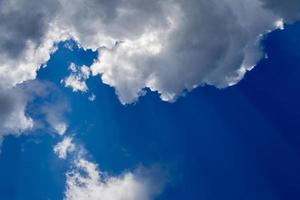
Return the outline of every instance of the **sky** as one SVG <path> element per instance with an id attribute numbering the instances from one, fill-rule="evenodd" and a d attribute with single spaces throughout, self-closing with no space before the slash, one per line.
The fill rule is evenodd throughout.
<path id="1" fill-rule="evenodd" d="M 300 196 L 300 111 L 299 107 L 300 75 L 300 2 L 296 0 L 243 0 L 192 0 L 187 2 L 179 0 L 156 1 L 130 0 L 126 2 L 119 0 L 108 1 L 100 0 L 81 1 L 51 0 L 35 1 L 5 0 L 0 3 L 0 200 L 175 200 L 179 199 L 200 200 L 298 200 Z"/>

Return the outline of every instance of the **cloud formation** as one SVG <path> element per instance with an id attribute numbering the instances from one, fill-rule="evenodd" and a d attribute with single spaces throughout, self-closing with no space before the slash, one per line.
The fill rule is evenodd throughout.
<path id="1" fill-rule="evenodd" d="M 300 19 L 300 1 L 296 0 L 288 0 L 284 1 L 278 0 L 261 0 L 261 3 L 262 1 L 264 7 L 271 10 L 271 11 L 280 16 L 286 20 L 290 22 L 292 22 Z"/>
<path id="2" fill-rule="evenodd" d="M 54 151 L 60 159 L 66 159 L 68 153 L 72 153 L 75 149 L 75 145 L 73 143 L 73 138 L 71 137 L 65 137 L 62 141 L 55 145 L 53 151 L 54 149 Z"/>
<path id="3" fill-rule="evenodd" d="M 56 50 L 55 43 L 72 37 L 81 47 L 99 51 L 99 56 L 90 68 L 85 66 L 73 69 L 71 75 L 64 80 L 65 86 L 70 87 L 75 91 L 87 92 L 88 88 L 85 82 L 90 76 L 100 75 L 103 82 L 115 88 L 119 98 L 123 104 L 135 102 L 144 92 L 143 88 L 148 88 L 159 93 L 164 101 L 174 101 L 183 91 L 204 85 L 213 85 L 221 89 L 235 84 L 243 77 L 247 70 L 251 69 L 262 56 L 259 44 L 261 35 L 275 28 L 281 28 L 283 22 L 294 22 L 300 18 L 299 1 L 295 0 L 288 0 L 283 2 L 275 0 L 230 0 L 216 1 L 195 0 L 189 1 L 174 0 L 158 1 L 130 0 L 125 2 L 120 0 L 106 1 L 91 0 L 87 2 L 80 0 L 69 1 L 65 0 L 45 0 L 41 1 L 33 0 L 24 1 L 16 0 L 5 0 L 0 2 L 0 135 L 20 134 L 34 128 L 34 120 L 26 113 L 27 105 L 32 99 L 23 86 L 25 82 L 36 78 L 36 74 L 40 67 L 47 62 L 51 54 Z M 67 130 L 67 124 L 62 113 L 69 109 L 65 103 L 59 103 L 62 106 L 44 105 L 41 109 L 52 129 L 62 135 Z"/>
<path id="4" fill-rule="evenodd" d="M 86 81 L 90 76 L 90 68 L 86 66 L 80 66 L 82 67 L 77 66 L 73 63 L 71 63 L 69 67 L 71 73 L 69 76 L 62 80 L 61 81 L 64 85 L 66 87 L 72 88 L 73 92 L 78 92 L 78 91 L 82 92 L 86 92 L 88 91 L 88 87 L 86 83 Z"/>
<path id="5" fill-rule="evenodd" d="M 239 0 L 209 1 L 200 0 L 186 1 L 175 0 L 157 1 L 122 1 L 116 0 L 108 3 L 104 1 L 91 1 L 83 6 L 81 0 L 71 4 L 65 0 L 63 4 L 65 8 L 72 8 L 71 14 L 65 9 L 64 23 L 70 25 L 71 29 L 75 34 L 75 39 L 85 48 L 97 49 L 100 56 L 91 67 L 92 75 L 100 75 L 103 82 L 115 88 L 119 98 L 123 104 L 134 102 L 144 93 L 143 89 L 148 88 L 159 93 L 164 101 L 174 101 L 184 91 L 203 85 L 213 85 L 222 88 L 236 84 L 248 70 L 251 70 L 263 55 L 260 46 L 261 35 L 277 28 L 276 22 L 281 19 L 291 22 L 299 18 L 298 11 L 290 9 L 295 2 L 291 0 L 287 1 L 281 6 L 277 3 L 272 4 L 268 1 L 250 0 L 243 1 Z M 277 6 L 284 12 L 278 12 Z M 81 19 L 74 22 L 73 18 Z"/>
<path id="6" fill-rule="evenodd" d="M 11 134 L 18 135 L 22 134 L 24 132 L 29 131 L 33 129 L 35 125 L 34 119 L 27 114 L 28 106 L 30 104 L 37 98 L 41 98 L 46 97 L 50 87 L 51 86 L 46 83 L 41 82 L 37 81 L 29 81 L 11 88 L 0 87 L 0 136 Z"/>
<path id="7" fill-rule="evenodd" d="M 31 100 L 30 99 L 26 93 L 24 93 L 24 88 L 20 88 L 18 87 L 8 90 L 4 89 L 0 89 L 0 137 L 4 135 L 11 134 L 19 135 L 20 134 L 25 131 L 32 129 L 34 125 L 33 121 L 34 120 L 25 114 L 26 110 L 27 103 Z"/>
<path id="8" fill-rule="evenodd" d="M 131 172 L 127 172 L 120 176 L 109 176 L 98 169 L 97 165 L 84 159 L 76 160 L 75 165 L 73 170 L 67 173 L 67 188 L 65 194 L 65 200 L 87 200 L 85 199 L 94 200 L 150 200 L 156 195 L 158 191 L 152 190 L 152 184 L 147 178 Z"/>
<path id="9" fill-rule="evenodd" d="M 55 43 L 72 37 L 81 47 L 99 51 L 99 57 L 91 67 L 92 75 L 100 75 L 103 82 L 115 88 L 119 98 L 123 104 L 134 102 L 144 93 L 144 87 L 159 93 L 164 101 L 174 101 L 184 90 L 191 90 L 196 87 L 206 85 L 211 85 L 222 88 L 236 84 L 248 70 L 251 70 L 263 55 L 260 46 L 260 39 L 262 35 L 278 27 L 278 21 L 292 23 L 300 18 L 299 0 L 287 0 L 283 2 L 276 0 L 193 0 L 189 1 L 175 0 L 155 1 L 137 0 L 114 0 L 110 1 L 100 0 L 83 1 L 79 0 L 70 1 L 66 0 L 45 0 L 41 1 L 33 0 L 24 1 L 16 0 L 3 0 L 0 6 L 0 30 L 6 30 L 0 32 L 0 71 L 1 85 L 7 88 L 34 78 L 39 67 L 47 61 L 51 53 L 55 51 Z M 66 85 L 81 92 L 87 89 L 84 85 L 74 83 L 81 83 L 76 76 L 72 76 L 65 80 Z"/>
<path id="10" fill-rule="evenodd" d="M 0 136 L 11 135 L 15 135 L 17 136 L 21 134 L 26 133 L 39 129 L 47 130 L 51 129 L 50 132 L 54 132 L 62 135 L 66 130 L 68 125 L 65 116 L 70 110 L 68 102 L 59 91 L 57 87 L 49 82 L 44 82 L 35 80 L 33 81 L 27 81 L 22 84 L 19 84 L 11 88 L 0 88 Z"/>
<path id="11" fill-rule="evenodd" d="M 111 176 L 100 170 L 96 164 L 86 159 L 86 150 L 81 146 L 74 143 L 72 137 L 66 137 L 54 147 L 54 151 L 60 159 L 66 159 L 68 155 L 71 159 L 72 168 L 66 173 L 66 181 L 65 200 L 87 200 L 85 199 L 94 200 L 149 200 L 160 193 L 164 183 L 162 176 L 156 180 L 157 175 L 155 173 L 159 174 L 159 170 L 140 168 L 132 172 L 128 171 L 118 176 Z"/>

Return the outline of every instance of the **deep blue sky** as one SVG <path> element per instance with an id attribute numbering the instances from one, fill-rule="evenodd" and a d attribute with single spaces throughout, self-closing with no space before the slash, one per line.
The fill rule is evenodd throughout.
<path id="1" fill-rule="evenodd" d="M 148 166 L 159 165 L 168 172 L 168 182 L 164 191 L 157 199 L 162 200 L 266 200 L 300 200 L 300 78 L 300 23 L 286 27 L 284 31 L 278 30 L 268 35 L 262 43 L 268 58 L 260 62 L 238 85 L 222 90 L 207 86 L 196 89 L 173 103 L 162 102 L 157 94 L 149 92 L 135 104 L 124 106 L 120 104 L 112 88 L 101 83 L 99 76 L 88 80 L 89 89 L 97 96 L 95 103 L 88 101 L 87 96 L 62 87 L 60 80 L 68 75 L 67 66 L 71 63 L 90 65 L 97 54 L 90 52 L 85 52 L 77 48 L 72 52 L 61 44 L 59 50 L 51 57 L 47 68 L 41 70 L 38 75 L 38 80 L 47 80 L 55 83 L 69 100 L 72 110 L 68 117 L 70 128 L 67 134 L 75 135 L 76 140 L 81 142 L 101 169 L 112 174 L 118 174 L 127 169 L 133 169 L 140 165 Z M 11 136 L 5 138 L 0 157 L 0 188 L 1 200 L 18 200 L 25 199 L 38 200 L 49 199 L 54 200 L 63 198 L 65 173 L 68 168 L 66 161 L 59 160 L 53 153 L 53 145 L 60 141 L 59 137 L 45 133 L 36 133 L 16 138 Z"/>

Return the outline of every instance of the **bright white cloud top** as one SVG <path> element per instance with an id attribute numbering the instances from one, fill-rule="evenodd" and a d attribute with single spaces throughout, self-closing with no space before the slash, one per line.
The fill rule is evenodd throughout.
<path id="1" fill-rule="evenodd" d="M 45 64 L 55 50 L 55 43 L 69 39 L 74 39 L 82 48 L 95 50 L 99 52 L 99 57 L 92 65 L 88 75 L 100 76 L 104 83 L 114 87 L 121 103 L 125 104 L 135 102 L 143 93 L 145 88 L 158 92 L 162 100 L 173 102 L 184 90 L 191 90 L 196 87 L 206 85 L 211 85 L 222 88 L 236 84 L 263 56 L 259 45 L 262 35 L 276 28 L 282 28 L 283 23 L 292 23 L 300 18 L 300 1 L 296 0 L 279 1 L 275 0 L 193 0 L 189 1 L 177 0 L 154 1 L 138 0 L 115 0 L 111 1 L 101 0 L 92 0 L 88 1 L 78 0 L 71 1 L 67 0 L 30 0 L 26 1 L 16 0 L 5 0 L 0 2 L 0 49 L 0 78 L 1 102 L 8 102 L 13 105 L 7 108 L 0 108 L 1 113 L 5 113 L 5 120 L 1 120 L 0 125 L 2 129 L 1 135 L 14 132 L 18 133 L 33 128 L 34 121 L 24 112 L 28 101 L 10 101 L 12 95 L 20 95 L 14 92 L 18 85 L 28 80 L 34 80 L 41 65 Z M 87 87 L 83 81 L 83 70 L 81 75 L 73 74 L 64 81 L 65 85 L 76 91 L 87 91 Z M 58 124 L 57 118 L 45 110 L 49 122 L 60 135 L 66 131 L 67 124 Z"/>

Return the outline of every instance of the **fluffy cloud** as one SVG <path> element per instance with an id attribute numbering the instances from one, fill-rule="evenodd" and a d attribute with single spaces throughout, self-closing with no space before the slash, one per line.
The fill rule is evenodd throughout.
<path id="1" fill-rule="evenodd" d="M 65 193 L 65 200 L 83 200 L 87 199 L 92 200 L 149 200 L 153 198 L 153 196 L 157 195 L 158 191 L 153 189 L 150 180 L 137 174 L 130 172 L 125 173 L 120 176 L 111 177 L 102 172 L 98 169 L 97 165 L 84 159 L 80 159 L 75 162 L 75 166 L 73 170 L 67 173 L 67 189 Z"/>
<path id="2" fill-rule="evenodd" d="M 65 137 L 61 142 L 55 145 L 53 151 L 54 149 L 54 151 L 60 159 L 66 159 L 68 153 L 72 153 L 75 149 L 75 145 L 73 143 L 73 138 L 71 137 Z"/>
<path id="3" fill-rule="evenodd" d="M 86 92 L 89 90 L 85 81 L 90 77 L 90 68 L 86 66 L 77 67 L 74 63 L 71 63 L 69 67 L 70 71 L 71 69 L 71 74 L 66 78 L 61 81 L 65 86 L 66 87 L 73 88 L 71 89 L 75 92 L 81 91 L 79 92 Z"/>
<path id="4" fill-rule="evenodd" d="M 0 85 L 3 87 L 11 87 L 28 80 L 35 79 L 37 70 L 50 58 L 50 54 L 55 50 L 54 46 L 54 42 L 65 38 L 62 30 L 57 28 L 53 22 L 55 14 L 59 11 L 59 5 L 57 1 L 33 1 L 5 0 L 0 2 L 0 78 L 1 80 Z"/>
<path id="5" fill-rule="evenodd" d="M 209 1 L 200 0 L 188 1 L 173 0 L 159 1 L 120 1 L 116 0 L 109 3 L 102 1 L 91 1 L 83 6 L 80 0 L 71 6 L 65 1 L 66 8 L 71 7 L 73 17 L 81 20 L 73 21 L 71 17 L 66 17 L 65 23 L 70 24 L 78 42 L 85 48 L 98 49 L 100 57 L 91 67 L 93 75 L 100 75 L 103 82 L 115 88 L 120 100 L 124 104 L 136 101 L 140 95 L 144 94 L 143 88 L 149 88 L 153 91 L 157 91 L 165 101 L 174 101 L 185 90 L 189 90 L 202 85 L 213 85 L 222 88 L 236 84 L 248 70 L 251 70 L 263 55 L 260 46 L 261 35 L 278 27 L 278 22 L 282 19 L 290 21 L 291 18 L 299 19 L 297 11 L 287 10 L 285 6 L 279 7 L 290 15 L 288 16 L 276 11 L 276 6 L 269 6 L 268 1 L 250 0 L 243 1 L 239 0 Z M 285 4 L 290 6 L 294 2 L 288 0 Z"/>
<path id="6" fill-rule="evenodd" d="M 66 181 L 65 200 L 87 200 L 85 199 L 94 200 L 149 200 L 160 193 L 163 187 L 164 183 L 163 177 L 160 176 L 161 174 L 157 168 L 150 169 L 140 168 L 132 172 L 128 171 L 119 176 L 110 176 L 106 173 L 101 171 L 95 163 L 91 162 L 86 159 L 86 150 L 81 146 L 74 143 L 72 137 L 66 137 L 54 147 L 54 152 L 62 159 L 66 159 L 69 155 L 72 159 L 71 160 L 72 167 L 66 174 Z"/>
<path id="7" fill-rule="evenodd" d="M 103 82 L 115 88 L 121 102 L 125 104 L 136 101 L 140 95 L 144 94 L 143 89 L 148 87 L 153 91 L 157 91 L 165 101 L 173 101 L 185 90 L 191 90 L 197 86 L 207 84 L 222 88 L 235 84 L 243 77 L 246 71 L 251 69 L 262 56 L 259 46 L 260 35 L 282 25 L 282 21 L 292 22 L 299 19 L 299 0 L 288 0 L 283 2 L 274 0 L 240 0 L 206 1 L 202 0 L 184 1 L 177 0 L 155 1 L 132 0 L 128 1 L 115 0 L 111 1 L 101 1 L 91 0 L 87 2 L 81 0 L 41 1 L 31 0 L 27 1 L 11 0 L 0 1 L 0 135 L 19 134 L 32 129 L 35 125 L 34 121 L 26 112 L 27 106 L 31 99 L 22 85 L 25 81 L 35 79 L 37 70 L 44 64 L 55 50 L 55 43 L 71 37 L 77 41 L 80 46 L 99 51 L 99 57 L 91 67 L 74 68 L 70 76 L 64 80 L 65 86 L 70 87 L 75 91 L 87 91 L 86 79 L 90 77 L 90 73 L 101 76 Z M 62 135 L 68 127 L 63 115 L 68 108 L 67 104 L 60 102 L 57 107 L 51 104 L 45 104 L 41 109 L 52 129 Z"/>
<path id="8" fill-rule="evenodd" d="M 91 67 L 92 75 L 100 75 L 103 82 L 115 88 L 121 102 L 125 104 L 136 101 L 140 95 L 144 94 L 143 88 L 158 92 L 164 101 L 174 101 L 183 91 L 204 85 L 212 85 L 222 88 L 236 84 L 257 62 L 263 56 L 259 45 L 261 35 L 276 28 L 281 19 L 287 22 L 292 22 L 300 18 L 298 0 L 287 0 L 283 2 L 275 0 L 193 0 L 189 1 L 175 0 L 155 1 L 137 0 L 113 0 L 109 1 L 101 0 L 92 0 L 88 1 L 78 0 L 71 1 L 65 0 L 56 1 L 50 0 L 39 1 L 35 0 L 22 1 L 18 0 L 5 0 L 0 2 L 0 56 L 0 75 L 2 87 L 12 87 L 27 80 L 34 79 L 40 66 L 46 62 L 53 51 L 55 42 L 72 37 L 81 47 L 99 51 L 99 57 Z M 65 80 L 65 84 L 75 90 L 85 91 L 87 88 L 78 76 L 71 76 Z"/>

